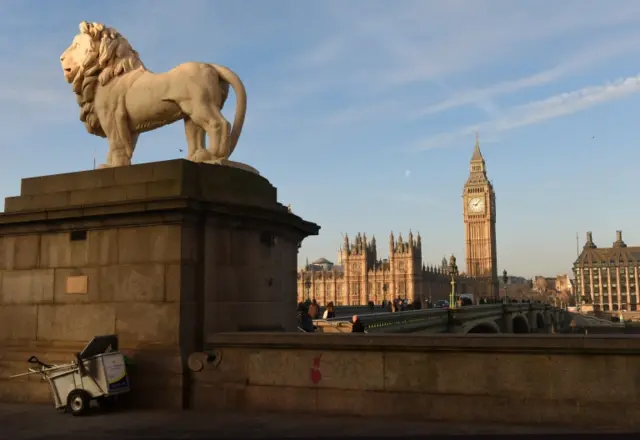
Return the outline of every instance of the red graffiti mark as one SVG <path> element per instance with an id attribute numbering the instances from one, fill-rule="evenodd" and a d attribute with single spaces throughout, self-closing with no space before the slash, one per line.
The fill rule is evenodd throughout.
<path id="1" fill-rule="evenodd" d="M 312 359 L 311 376 L 311 380 L 314 384 L 318 384 L 321 380 L 322 379 L 322 375 L 320 370 L 320 366 L 321 360 L 322 355 L 315 357 Z"/>

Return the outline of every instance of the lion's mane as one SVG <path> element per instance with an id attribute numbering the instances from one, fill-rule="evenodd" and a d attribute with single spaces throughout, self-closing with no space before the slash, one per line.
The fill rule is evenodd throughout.
<path id="1" fill-rule="evenodd" d="M 106 85 L 114 78 L 140 68 L 145 69 L 144 65 L 140 59 L 138 54 L 124 37 L 114 29 L 99 23 L 82 22 L 79 27 L 81 33 L 91 37 L 91 50 L 72 82 L 72 88 L 77 97 L 77 101 L 80 107 L 80 119 L 84 124 L 88 132 L 97 136 L 106 137 L 105 133 L 95 112 L 94 100 L 97 87 Z"/>

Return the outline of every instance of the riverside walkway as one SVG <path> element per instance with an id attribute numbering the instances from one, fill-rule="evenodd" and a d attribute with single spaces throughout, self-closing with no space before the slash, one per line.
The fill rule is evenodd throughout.
<path id="1" fill-rule="evenodd" d="M 612 430 L 598 432 L 563 427 L 486 425 L 470 424 L 462 422 L 454 424 L 391 419 L 372 419 L 356 417 L 324 416 L 301 414 L 242 413 L 185 411 L 151 411 L 123 410 L 110 413 L 95 412 L 84 417 L 74 417 L 68 414 L 59 414 L 49 405 L 0 404 L 0 439 L 60 440 L 72 438 L 101 440 L 110 439 L 150 439 L 191 438 L 195 439 L 216 438 L 377 438 L 436 438 L 446 435 L 454 435 L 458 438 L 469 438 L 481 435 L 491 436 L 500 435 L 503 439 L 520 438 L 524 433 L 529 438 L 544 438 L 551 434 L 563 436 L 570 434 L 580 434 L 580 439 L 602 437 L 604 432 L 616 432 Z M 607 438 L 633 438 L 626 434 L 620 436 L 607 434 Z"/>

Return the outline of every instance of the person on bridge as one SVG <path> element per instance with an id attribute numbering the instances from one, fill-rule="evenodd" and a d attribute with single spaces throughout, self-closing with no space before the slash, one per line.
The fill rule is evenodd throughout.
<path id="1" fill-rule="evenodd" d="M 320 309 L 319 311 L 319 306 L 315 298 L 314 297 L 311 304 L 308 309 L 308 313 L 312 320 L 313 319 L 317 319 Z"/>
<path id="2" fill-rule="evenodd" d="M 308 310 L 304 303 L 299 303 L 298 308 L 298 327 L 302 330 L 306 332 L 315 332 L 315 327 L 311 318 L 308 313 Z"/>
<path id="3" fill-rule="evenodd" d="M 352 333 L 360 332 L 363 333 L 365 332 L 365 328 L 364 326 L 357 315 L 352 316 Z"/>
<path id="4" fill-rule="evenodd" d="M 323 314 L 323 319 L 328 319 L 335 318 L 335 315 L 334 304 L 331 300 L 327 305 L 325 310 Z"/>

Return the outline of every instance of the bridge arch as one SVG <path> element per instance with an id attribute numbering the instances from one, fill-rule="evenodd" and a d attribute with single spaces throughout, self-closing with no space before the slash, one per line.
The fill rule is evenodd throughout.
<path id="1" fill-rule="evenodd" d="M 543 330 L 547 328 L 547 326 L 544 317 L 541 312 L 536 312 L 535 315 L 535 328 L 538 330 Z"/>
<path id="2" fill-rule="evenodd" d="M 516 334 L 525 333 L 529 333 L 530 329 L 529 325 L 527 321 L 524 317 L 520 315 L 517 315 L 512 318 L 512 323 L 513 333 L 518 333 Z"/>
<path id="3" fill-rule="evenodd" d="M 483 322 L 475 325 L 468 330 L 465 334 L 493 334 L 500 333 L 500 329 L 495 322 Z"/>

